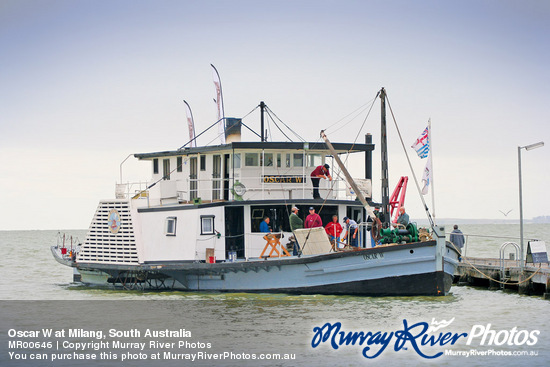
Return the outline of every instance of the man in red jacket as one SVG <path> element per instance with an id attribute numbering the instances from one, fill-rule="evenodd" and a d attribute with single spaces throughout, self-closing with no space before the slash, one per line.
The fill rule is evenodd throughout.
<path id="1" fill-rule="evenodd" d="M 322 227 L 322 221 L 319 215 L 315 213 L 315 209 L 312 207 L 309 208 L 309 213 L 310 213 L 306 218 L 304 225 L 304 228 L 309 228 Z"/>
<path id="2" fill-rule="evenodd" d="M 330 166 L 328 164 L 324 164 L 326 165 L 316 167 L 314 171 L 313 170 L 310 176 L 312 182 L 313 188 L 313 198 L 315 199 L 319 199 L 321 198 L 319 192 L 319 182 L 321 178 L 328 179 L 332 182 L 332 178 L 329 171 Z"/>
<path id="3" fill-rule="evenodd" d="M 342 233 L 343 229 L 339 222 L 338 221 L 338 217 L 337 215 L 333 215 L 331 223 L 330 221 L 325 228 L 325 230 L 328 235 L 334 250 L 336 251 L 338 249 L 337 245 L 339 241 L 340 234 Z"/>

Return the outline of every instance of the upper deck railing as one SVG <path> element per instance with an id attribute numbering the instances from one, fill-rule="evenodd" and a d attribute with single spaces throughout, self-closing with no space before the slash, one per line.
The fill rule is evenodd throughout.
<path id="1" fill-rule="evenodd" d="M 255 176 L 242 177 L 238 180 L 218 178 L 200 180 L 187 178 L 182 180 L 163 180 L 154 185 L 146 182 L 129 182 L 116 185 L 116 199 L 122 199 L 147 200 L 147 206 L 151 206 L 171 204 L 195 204 L 199 202 L 227 201 L 272 200 L 286 200 L 309 199 L 313 198 L 313 187 L 311 181 L 308 177 L 301 177 L 301 182 L 285 182 L 290 180 L 279 177 L 280 181 L 266 181 L 265 177 Z M 320 180 L 319 191 L 322 198 L 333 200 L 354 200 L 355 196 L 345 180 L 336 178 L 332 181 L 326 180 Z"/>

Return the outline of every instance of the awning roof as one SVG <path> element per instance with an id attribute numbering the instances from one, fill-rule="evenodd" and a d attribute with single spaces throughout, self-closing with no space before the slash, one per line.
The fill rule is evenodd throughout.
<path id="1" fill-rule="evenodd" d="M 150 159 L 160 157 L 175 156 L 222 151 L 243 150 L 303 150 L 305 143 L 309 145 L 308 150 L 315 151 L 329 151 L 324 142 L 236 142 L 232 143 L 223 145 L 188 148 L 179 150 L 155 152 L 149 153 L 137 153 L 133 155 L 139 159 Z M 339 154 L 362 152 L 374 150 L 374 144 L 331 143 Z"/>

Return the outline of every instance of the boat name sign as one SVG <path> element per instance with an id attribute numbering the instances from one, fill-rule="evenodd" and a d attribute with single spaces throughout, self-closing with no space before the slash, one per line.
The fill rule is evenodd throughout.
<path id="1" fill-rule="evenodd" d="M 265 175 L 261 178 L 263 179 L 263 183 L 304 183 L 305 179 L 304 180 L 304 176 L 286 175 Z"/>
<path id="2" fill-rule="evenodd" d="M 373 253 L 371 254 L 364 254 L 363 257 L 366 260 L 371 260 L 380 259 L 384 258 L 384 254 L 382 253 Z"/>

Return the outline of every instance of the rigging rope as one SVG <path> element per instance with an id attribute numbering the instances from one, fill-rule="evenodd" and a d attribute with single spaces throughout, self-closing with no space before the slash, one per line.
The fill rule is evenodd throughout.
<path id="1" fill-rule="evenodd" d="M 415 174 L 411 163 L 410 158 L 405 147 L 403 139 L 394 114 L 390 103 L 389 98 L 386 93 L 386 101 L 387 99 L 389 109 L 391 114 L 402 146 L 408 162 L 411 172 L 413 176 L 416 187 L 419 194 L 429 221 L 433 230 L 435 225 L 423 196 Z"/>
<path id="2" fill-rule="evenodd" d="M 270 113 L 270 110 L 266 109 L 267 116 L 272 120 L 274 124 L 277 128 L 289 141 L 293 142 L 293 140 L 286 135 L 278 125 L 273 118 Z M 269 122 L 269 119 L 268 120 Z"/>
<path id="3" fill-rule="evenodd" d="M 266 111 L 268 111 L 272 113 L 279 121 L 300 140 L 303 142 L 306 142 L 306 140 L 304 139 L 287 125 L 266 105 Z"/>
<path id="4" fill-rule="evenodd" d="M 367 119 L 374 104 L 380 93 L 380 90 L 375 97 L 371 100 L 365 104 L 355 110 L 342 118 L 328 127 L 327 129 L 324 129 L 325 132 L 330 129 L 341 121 L 345 119 L 358 111 L 360 111 L 347 122 L 338 128 L 333 131 L 330 133 L 334 133 L 342 129 L 352 122 L 354 120 L 363 113 L 367 106 L 370 104 L 369 111 L 364 121 L 360 130 L 362 129 Z"/>

